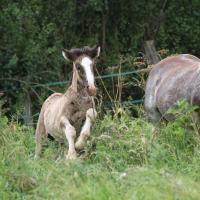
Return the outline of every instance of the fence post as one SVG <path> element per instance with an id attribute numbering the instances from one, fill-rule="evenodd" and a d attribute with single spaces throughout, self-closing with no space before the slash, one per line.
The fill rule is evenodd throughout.
<path id="1" fill-rule="evenodd" d="M 27 93 L 24 99 L 23 106 L 22 104 L 23 108 L 23 118 L 25 125 L 30 126 L 34 125 L 33 124 L 32 112 L 31 107 L 32 104 L 31 101 L 30 93 Z"/>
<path id="2" fill-rule="evenodd" d="M 144 42 L 144 46 L 145 54 L 147 58 L 147 62 L 149 66 L 150 65 L 158 63 L 160 60 L 160 59 L 156 51 L 154 40 L 148 40 Z"/>

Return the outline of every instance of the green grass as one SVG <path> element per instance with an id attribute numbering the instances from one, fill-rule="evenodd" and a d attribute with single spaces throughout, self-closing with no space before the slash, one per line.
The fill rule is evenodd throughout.
<path id="1" fill-rule="evenodd" d="M 167 200 L 174 199 L 178 200 L 189 199 L 200 200 L 200 149 L 199 142 L 198 127 L 193 120 L 190 113 L 185 113 L 175 121 L 167 124 L 161 123 L 159 127 L 155 127 L 142 116 L 139 118 L 133 118 L 127 114 L 122 114 L 121 118 L 113 118 L 108 114 L 96 122 L 84 153 L 80 154 L 77 160 L 73 161 L 66 161 L 65 156 L 67 148 L 65 145 L 60 145 L 55 142 L 47 141 L 45 150 L 43 156 L 37 161 L 33 160 L 34 154 L 34 130 L 15 123 L 9 123 L 5 117 L 0 117 L 0 199 L 4 200 L 21 199 L 31 200 L 35 199 L 62 200 L 78 200 L 109 200 L 133 199 L 150 200 Z"/>

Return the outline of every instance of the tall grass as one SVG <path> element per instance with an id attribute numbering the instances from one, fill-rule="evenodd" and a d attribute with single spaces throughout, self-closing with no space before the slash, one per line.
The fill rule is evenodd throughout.
<path id="1" fill-rule="evenodd" d="M 187 105 L 183 103 L 175 113 L 179 115 L 176 120 L 167 124 L 163 122 L 159 127 L 153 125 L 147 121 L 143 113 L 137 118 L 132 118 L 127 110 L 122 111 L 120 117 L 114 116 L 108 113 L 102 118 L 97 120 L 93 129 L 91 137 L 84 152 L 80 153 L 78 159 L 74 161 L 66 161 L 64 156 L 67 150 L 67 146 L 46 140 L 46 147 L 42 157 L 36 161 L 33 159 L 34 155 L 34 130 L 22 125 L 13 122 L 9 123 L 6 117 L 0 117 L 0 199 L 54 199 L 58 200 L 67 199 L 78 199 L 82 200 L 93 199 L 102 200 L 113 199 L 117 200 L 126 199 L 168 199 L 200 199 L 200 151 L 198 129 L 198 125 L 193 119 L 191 112 L 192 108 L 188 109 Z"/>

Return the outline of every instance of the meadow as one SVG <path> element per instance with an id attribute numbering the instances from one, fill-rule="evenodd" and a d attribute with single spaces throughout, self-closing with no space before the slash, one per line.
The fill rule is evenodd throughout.
<path id="1" fill-rule="evenodd" d="M 199 127 L 192 114 L 195 108 L 187 105 L 185 102 L 179 103 L 179 108 L 171 111 L 177 115 L 177 119 L 175 121 L 168 123 L 161 121 L 156 126 L 149 122 L 142 107 L 138 106 L 134 108 L 139 117 L 135 118 L 130 114 L 130 109 L 122 108 L 114 115 L 108 113 L 98 118 L 94 125 L 90 139 L 84 152 L 81 152 L 76 160 L 70 161 L 65 159 L 67 147 L 54 141 L 46 140 L 44 153 L 40 159 L 34 161 L 34 129 L 23 125 L 15 121 L 9 122 L 7 118 L 1 115 L 0 119 L 0 199 L 4 200 L 21 199 L 26 200 L 30 199 L 67 200 L 123 200 L 135 199 L 148 200 L 167 200 L 174 199 L 178 200 L 191 199 L 195 200 L 200 199 L 200 142 Z"/>

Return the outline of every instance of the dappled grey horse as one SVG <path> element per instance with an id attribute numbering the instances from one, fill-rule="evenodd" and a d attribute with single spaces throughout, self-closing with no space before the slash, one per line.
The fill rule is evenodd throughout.
<path id="1" fill-rule="evenodd" d="M 99 56 L 100 52 L 100 47 L 91 48 L 90 47 L 81 48 L 79 49 L 65 50 L 64 49 L 62 53 L 65 59 L 73 62 L 73 75 L 72 82 L 70 86 L 65 93 L 55 93 L 48 97 L 45 101 L 42 106 L 37 125 L 36 132 L 36 144 L 35 155 L 36 159 L 40 154 L 42 149 L 42 142 L 45 137 L 49 134 L 54 138 L 62 143 L 66 140 L 68 141 L 69 147 L 67 158 L 72 159 L 76 158 L 76 150 L 80 150 L 84 148 L 86 141 L 90 134 L 91 123 L 95 118 L 97 114 L 94 106 L 94 101 L 92 97 L 96 94 L 95 80 L 93 71 L 94 59 Z M 80 134 L 78 138 L 76 132 L 80 130 Z M 81 126 L 84 121 L 83 127 Z"/>
<path id="2" fill-rule="evenodd" d="M 200 59 L 192 55 L 186 54 L 171 56 L 161 61 L 154 66 L 149 75 L 146 86 L 145 95 L 145 109 L 151 119 L 156 122 L 163 116 L 167 121 L 174 119 L 173 115 L 166 114 L 166 111 L 175 104 L 177 100 L 186 99 L 190 104 L 200 106 Z M 198 114 L 200 114 L 199 110 L 197 110 Z"/>

